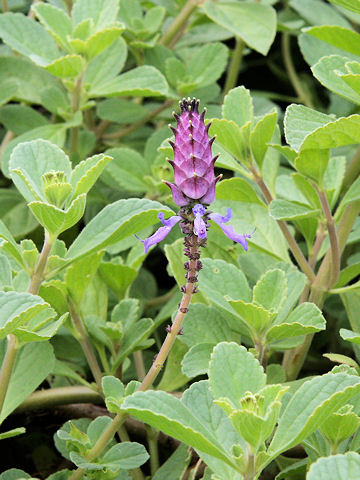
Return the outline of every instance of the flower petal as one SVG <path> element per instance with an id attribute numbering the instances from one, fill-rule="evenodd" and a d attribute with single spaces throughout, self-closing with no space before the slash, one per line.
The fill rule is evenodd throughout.
<path id="1" fill-rule="evenodd" d="M 158 215 L 159 220 L 163 223 L 164 226 L 160 227 L 154 234 L 144 240 L 140 239 L 137 235 L 135 235 L 144 245 L 145 253 L 147 253 L 150 247 L 162 241 L 170 232 L 174 225 L 175 225 L 181 220 L 181 216 L 173 216 L 166 220 L 164 220 L 164 215 L 161 211 Z"/>
<path id="2" fill-rule="evenodd" d="M 194 231 L 195 235 L 197 235 L 199 239 L 205 239 L 207 235 L 206 224 L 202 217 L 205 213 L 206 210 L 204 206 L 200 204 L 197 204 L 193 207 L 192 211 L 195 216 L 194 223 Z"/>
<path id="3" fill-rule="evenodd" d="M 216 213 L 209 214 L 209 218 L 219 225 L 225 235 L 233 241 L 242 245 L 246 252 L 248 248 L 247 238 L 251 238 L 251 234 L 240 234 L 236 233 L 233 226 L 229 225 L 223 225 L 227 222 L 232 218 L 232 211 L 228 207 L 226 216 L 222 216 Z"/>

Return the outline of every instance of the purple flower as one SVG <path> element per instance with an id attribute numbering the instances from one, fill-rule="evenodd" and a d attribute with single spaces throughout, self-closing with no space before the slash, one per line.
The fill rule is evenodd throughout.
<path id="1" fill-rule="evenodd" d="M 181 207 L 193 204 L 195 200 L 204 204 L 209 204 L 214 201 L 215 195 L 215 186 L 221 176 L 215 177 L 214 172 L 214 164 L 218 156 L 213 157 L 211 147 L 215 137 L 209 139 L 208 131 L 211 124 L 205 126 L 204 121 L 205 109 L 200 116 L 198 109 L 199 105 L 199 101 L 194 98 L 192 101 L 184 99 L 180 102 L 181 115 L 173 114 L 177 122 L 177 128 L 170 127 L 175 135 L 175 142 L 169 141 L 174 151 L 174 161 L 168 161 L 174 167 L 174 183 L 165 182 L 170 188 L 172 192 L 174 202 Z"/>
<path id="2" fill-rule="evenodd" d="M 165 182 L 171 189 L 174 202 L 181 207 L 178 216 L 174 216 L 164 221 L 164 214 L 160 213 L 158 217 L 163 225 L 150 237 L 142 241 L 144 245 L 146 254 L 150 247 L 162 241 L 168 234 L 174 225 L 181 221 L 180 227 L 185 235 L 196 235 L 201 242 L 201 246 L 205 245 L 210 220 L 218 224 L 226 236 L 235 242 L 241 244 L 246 252 L 248 248 L 247 238 L 251 238 L 251 234 L 242 234 L 236 233 L 232 225 L 225 225 L 232 217 L 232 212 L 229 207 L 225 216 L 216 213 L 206 212 L 206 207 L 215 200 L 215 185 L 222 176 L 214 177 L 214 164 L 217 158 L 212 156 L 211 148 L 214 138 L 209 139 L 208 132 L 210 124 L 204 125 L 205 109 L 201 115 L 198 113 L 199 101 L 195 99 L 183 99 L 180 103 L 181 115 L 174 114 L 177 121 L 177 129 L 171 127 L 175 136 L 175 142 L 170 142 L 174 151 L 174 161 L 169 161 L 174 169 L 174 183 Z"/>
<path id="3" fill-rule="evenodd" d="M 164 215 L 161 211 L 158 215 L 159 219 L 163 225 L 163 227 L 160 227 L 153 235 L 149 237 L 144 240 L 140 239 L 139 237 L 135 235 L 144 245 L 145 253 L 147 253 L 150 247 L 160 242 L 169 234 L 171 230 L 182 218 L 179 216 L 173 216 L 166 220 L 164 219 Z"/>

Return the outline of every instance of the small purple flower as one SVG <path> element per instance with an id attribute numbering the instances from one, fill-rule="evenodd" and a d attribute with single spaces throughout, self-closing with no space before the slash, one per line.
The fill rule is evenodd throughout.
<path id="1" fill-rule="evenodd" d="M 182 218 L 179 216 L 173 216 L 166 220 L 164 219 L 164 215 L 161 211 L 158 215 L 159 219 L 163 225 L 163 227 L 160 227 L 153 235 L 149 237 L 144 240 L 140 239 L 139 237 L 135 235 L 144 245 L 145 253 L 147 253 L 150 247 L 160 242 L 169 234 L 171 230 Z"/>
<path id="2" fill-rule="evenodd" d="M 229 207 L 225 216 L 215 213 L 206 213 L 206 207 L 215 200 L 215 186 L 221 176 L 215 177 L 214 170 L 214 164 L 217 158 L 212 156 L 211 148 L 214 138 L 209 139 L 208 132 L 210 125 L 204 126 L 205 109 L 201 115 L 198 113 L 199 101 L 195 99 L 183 99 L 180 103 L 181 115 L 174 114 L 177 121 L 177 129 L 171 127 L 175 136 L 175 142 L 170 142 L 174 151 L 174 161 L 169 161 L 174 169 L 174 183 L 165 182 L 171 189 L 174 202 L 181 207 L 178 216 L 174 216 L 164 221 L 164 214 L 160 213 L 158 217 L 163 225 L 150 237 L 143 241 L 146 253 L 151 246 L 156 244 L 163 240 L 171 230 L 173 226 L 181 220 L 180 226 L 184 234 L 189 235 L 194 234 L 205 244 L 209 225 L 208 220 L 212 220 L 219 225 L 224 234 L 233 241 L 242 245 L 245 251 L 249 250 L 247 240 L 252 234 L 237 234 L 232 225 L 225 225 L 232 217 L 232 212 Z"/>

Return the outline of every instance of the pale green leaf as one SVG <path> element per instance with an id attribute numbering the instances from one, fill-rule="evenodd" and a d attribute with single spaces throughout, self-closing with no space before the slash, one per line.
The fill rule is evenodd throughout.
<path id="1" fill-rule="evenodd" d="M 59 45 L 67 51 L 69 51 L 68 35 L 69 37 L 72 32 L 72 23 L 65 11 L 51 4 L 37 3 L 32 6 L 32 9 L 45 28 L 54 38 Z"/>
<path id="2" fill-rule="evenodd" d="M 302 219 L 310 217 L 318 217 L 320 213 L 320 210 L 316 210 L 306 205 L 298 203 L 280 199 L 276 199 L 271 202 L 269 212 L 271 216 L 277 220 L 293 220 Z"/>
<path id="3" fill-rule="evenodd" d="M 252 354 L 244 347 L 232 342 L 222 342 L 215 347 L 212 354 L 209 369 L 209 383 L 210 389 L 215 399 L 228 398 L 236 409 L 241 407 L 240 400 L 246 392 L 256 393 L 266 385 L 266 375 L 262 367 Z"/>
<path id="4" fill-rule="evenodd" d="M 213 42 L 211 44 L 205 45 L 194 52 L 187 66 L 187 70 L 190 76 L 198 86 L 203 87 L 210 85 L 218 80 L 225 69 L 227 63 L 228 51 L 225 45 L 221 43 Z"/>
<path id="5" fill-rule="evenodd" d="M 127 191 L 138 193 L 146 192 L 148 188 L 147 184 L 144 181 L 144 176 L 151 175 L 150 164 L 137 151 L 127 148 L 121 147 L 123 148 L 115 148 L 107 150 L 106 153 L 114 159 L 105 171 L 103 177 L 110 176 L 119 186 Z"/>
<path id="6" fill-rule="evenodd" d="M 225 119 L 213 119 L 211 124 L 210 131 L 210 135 L 216 135 L 216 142 L 218 143 L 230 154 L 238 161 L 248 166 L 251 160 L 249 139 L 250 131 L 250 123 L 247 124 L 240 128 L 234 121 Z"/>
<path id="7" fill-rule="evenodd" d="M 207 1 L 204 6 L 205 13 L 216 23 L 229 30 L 235 35 L 240 37 L 246 44 L 255 50 L 266 56 L 275 37 L 276 29 L 276 13 L 274 9 L 268 5 L 249 2 L 233 3 L 235 2 L 223 2 L 219 4 L 209 1 Z"/>
<path id="8" fill-rule="evenodd" d="M 108 262 L 102 262 L 100 266 L 99 271 L 100 275 L 105 282 L 108 286 L 116 295 L 118 299 L 122 299 L 125 295 L 127 290 L 135 279 L 137 275 L 137 271 L 129 266 Z"/>
<path id="9" fill-rule="evenodd" d="M 69 294 L 74 301 L 75 305 L 79 305 L 85 292 L 97 270 L 103 256 L 103 252 L 98 252 L 92 255 L 87 256 L 75 262 L 67 268 L 64 279 Z"/>
<path id="10" fill-rule="evenodd" d="M 124 29 L 122 24 L 117 24 L 119 25 L 104 29 L 95 33 L 88 38 L 85 43 L 82 50 L 87 56 L 87 58 L 91 59 L 95 57 L 101 53 L 111 45 L 120 36 Z"/>
<path id="11" fill-rule="evenodd" d="M 356 13 L 360 14 L 360 6 L 357 0 L 328 0 L 332 3 L 339 6 L 349 10 Z"/>
<path id="12" fill-rule="evenodd" d="M 84 160 L 77 165 L 71 174 L 70 182 L 74 189 L 73 198 L 78 196 L 89 191 L 95 183 L 105 168 L 112 159 L 112 157 L 107 155 L 102 154 L 98 154 Z"/>
<path id="13" fill-rule="evenodd" d="M 338 454 L 323 458 L 321 458 L 312 464 L 306 478 L 309 480 L 357 480 L 359 475 L 360 467 L 360 455 L 355 452 L 348 452 L 345 454 Z M 341 2 L 338 0 L 336 2 L 340 4 L 345 3 L 345 1 Z M 334 4 L 335 1 L 331 0 Z M 359 8 L 359 14 L 360 12 L 360 6 Z M 350 0 L 347 1 L 349 4 Z"/>
<path id="14" fill-rule="evenodd" d="M 279 269 L 272 269 L 274 270 L 269 270 L 263 274 L 254 287 L 253 292 L 253 302 L 261 306 L 271 312 L 278 312 L 283 304 L 285 300 L 287 292 L 287 283 L 285 273 Z"/>
<path id="15" fill-rule="evenodd" d="M 119 0 L 77 0 L 72 10 L 72 17 L 74 26 L 78 25 L 85 20 L 90 19 L 93 21 L 94 31 L 101 30 L 116 21 L 119 5 Z"/>
<path id="16" fill-rule="evenodd" d="M 334 374 L 330 373 L 319 377 L 316 377 L 302 384 L 301 386 L 292 397 L 279 420 L 279 424 L 269 448 L 268 453 L 273 457 L 297 444 L 316 430 L 327 417 L 332 413 L 337 410 L 356 394 L 360 392 L 360 378 L 341 373 Z"/>
<path id="17" fill-rule="evenodd" d="M 343 15 L 335 8 L 329 5 L 318 0 L 290 0 L 290 5 L 304 18 L 311 24 L 316 25 L 337 25 L 345 27 L 350 27 L 349 23 Z"/>
<path id="18" fill-rule="evenodd" d="M 305 29 L 306 34 L 310 35 L 323 41 L 347 52 L 349 52 L 355 55 L 360 56 L 360 35 L 356 32 L 347 28 L 336 26 L 325 25 L 323 26 L 317 26 Z"/>
<path id="19" fill-rule="evenodd" d="M 17 135 L 20 135 L 24 133 L 29 130 L 46 125 L 48 122 L 47 118 L 40 113 L 36 110 L 28 106 L 24 105 L 13 104 L 9 104 L 4 106 L 0 110 L 0 122 L 9 130 L 10 130 Z"/>
<path id="20" fill-rule="evenodd" d="M 250 136 L 251 148 L 252 154 L 260 170 L 262 170 L 265 155 L 268 149 L 268 144 L 271 140 L 274 133 L 277 121 L 277 112 L 275 111 L 266 115 L 259 120 L 256 125 Z"/>
<path id="21" fill-rule="evenodd" d="M 6 44 L 16 51 L 29 58 L 34 62 L 42 66 L 44 66 L 54 60 L 59 56 L 59 52 L 53 39 L 39 23 L 23 14 L 10 12 L 0 15 L 0 36 Z"/>
<path id="22" fill-rule="evenodd" d="M 186 376 L 190 378 L 198 376 L 198 375 L 207 374 L 212 351 L 216 344 L 214 343 L 198 343 L 191 347 L 184 356 L 181 362 L 182 371 Z"/>
<path id="23" fill-rule="evenodd" d="M 64 78 L 68 78 L 77 77 L 81 72 L 83 68 L 84 64 L 81 55 L 67 55 L 57 59 L 50 63 L 45 67 L 47 71 L 57 77 Z"/>
<path id="24" fill-rule="evenodd" d="M 89 94 L 91 97 L 106 96 L 118 96 L 122 95 L 127 96 L 163 96 L 167 94 L 168 86 L 165 77 L 155 68 L 151 66 L 142 66 L 133 69 L 105 83 L 105 82 L 91 87 Z"/>
<path id="25" fill-rule="evenodd" d="M 242 86 L 239 86 L 229 91 L 224 98 L 222 109 L 222 114 L 224 119 L 232 121 L 236 123 L 240 128 L 253 120 L 253 104 L 251 96 L 249 90 Z"/>

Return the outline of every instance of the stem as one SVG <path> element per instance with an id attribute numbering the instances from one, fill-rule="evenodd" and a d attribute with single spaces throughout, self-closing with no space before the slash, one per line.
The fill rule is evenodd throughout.
<path id="1" fill-rule="evenodd" d="M 11 131 L 7 131 L 2 140 L 0 147 L 0 155 L 2 156 L 4 150 L 7 145 L 15 136 L 15 134 Z"/>
<path id="2" fill-rule="evenodd" d="M 139 128 L 145 124 L 171 105 L 173 104 L 173 100 L 166 100 L 166 101 L 141 119 L 131 125 L 116 132 L 111 133 L 102 135 L 102 138 L 107 139 L 120 139 L 128 135 Z"/>
<path id="3" fill-rule="evenodd" d="M 29 284 L 28 292 L 37 295 L 39 291 L 41 285 L 45 278 L 45 271 L 47 263 L 48 258 L 50 254 L 54 239 L 53 241 L 50 237 L 47 231 L 45 231 L 45 238 L 42 250 L 39 258 L 38 263 L 31 277 L 30 286 Z"/>
<path id="4" fill-rule="evenodd" d="M 94 446 L 90 451 L 86 457 L 90 462 L 99 455 L 100 455 L 107 445 L 113 438 L 118 430 L 121 426 L 126 417 L 126 413 L 118 413 L 114 418 L 112 422 L 102 434 L 99 438 Z M 77 468 L 72 474 L 69 478 L 69 480 L 78 480 L 82 478 L 86 470 L 82 468 Z"/>
<path id="5" fill-rule="evenodd" d="M 321 309 L 328 287 L 328 280 L 332 266 L 332 252 L 330 248 L 322 261 L 315 280 L 312 285 L 309 301 L 314 303 Z M 303 344 L 285 353 L 283 361 L 283 366 L 286 372 L 287 380 L 295 380 L 300 372 L 312 342 L 313 334 L 307 335 Z M 338 226 L 337 234 L 340 256 L 345 247 L 347 239 L 358 216 L 360 209 L 360 202 L 358 201 L 348 205 L 345 209 Z"/>
<path id="6" fill-rule="evenodd" d="M 358 146 L 346 169 L 343 181 L 341 190 L 341 194 L 344 195 L 351 185 L 358 177 L 360 173 L 360 146 Z"/>
<path id="7" fill-rule="evenodd" d="M 152 366 L 139 387 L 137 391 L 146 391 L 152 384 L 160 371 L 181 328 L 182 321 L 188 310 L 192 296 L 194 292 L 194 284 L 197 280 L 197 273 L 200 269 L 199 260 L 199 253 L 198 249 L 199 245 L 204 245 L 203 241 L 199 241 L 197 236 L 189 233 L 185 239 L 185 244 L 188 256 L 190 260 L 188 263 L 187 281 L 186 285 L 182 288 L 183 296 L 174 322 L 170 328 L 158 355 L 156 357 Z M 103 433 L 89 453 L 86 458 L 90 461 L 100 455 L 120 427 L 127 416 L 125 412 L 121 412 L 114 417 L 112 422 Z M 70 475 L 69 480 L 78 480 L 82 478 L 86 469 L 79 468 Z M 191 230 L 193 232 L 193 224 Z"/>
<path id="8" fill-rule="evenodd" d="M 14 334 L 9 334 L 7 337 L 7 349 L 0 373 L 0 413 L 3 406 L 10 381 L 12 372 L 14 368 L 19 348 L 18 342 Z M 38 294 L 41 284 L 44 279 L 44 273 L 46 268 L 47 262 L 52 246 L 48 233 L 45 230 L 45 238 L 42 250 L 36 267 L 31 277 L 28 293 L 36 295 Z"/>
<path id="9" fill-rule="evenodd" d="M 144 364 L 142 352 L 143 351 L 139 350 L 135 352 L 134 351 L 133 356 L 135 365 L 136 373 L 137 371 L 138 380 L 141 381 L 145 378 L 146 374 L 145 366 Z"/>
<path id="10" fill-rule="evenodd" d="M 282 35 L 281 41 L 283 58 L 285 66 L 287 72 L 293 87 L 298 96 L 300 101 L 305 105 L 310 108 L 314 108 L 314 106 L 306 91 L 304 89 L 295 69 L 292 59 L 291 55 L 290 40 L 290 34 L 285 31 Z"/>
<path id="11" fill-rule="evenodd" d="M 325 191 L 319 191 L 317 187 L 315 187 L 317 191 L 322 207 L 326 221 L 330 242 L 332 259 L 331 266 L 331 274 L 328 286 L 328 289 L 335 285 L 338 279 L 340 271 L 340 254 L 338 241 L 335 223 L 328 202 Z"/>
<path id="12" fill-rule="evenodd" d="M 103 397 L 97 392 L 85 386 L 69 386 L 67 387 L 61 387 L 35 391 L 25 399 L 15 411 L 17 414 L 25 411 L 32 410 L 43 409 L 60 405 L 64 405 L 76 403 L 88 403 L 103 404 Z"/>
<path id="13" fill-rule="evenodd" d="M 2 0 L 2 12 L 4 13 L 9 12 L 9 8 L 8 1 L 6 0 Z"/>
<path id="14" fill-rule="evenodd" d="M 197 276 L 197 260 L 193 259 L 190 259 L 189 266 L 189 272 L 187 276 L 188 280 L 185 286 L 184 293 L 176 316 L 174 322 L 169 330 L 160 350 L 147 374 L 138 390 L 141 391 L 146 391 L 151 386 L 161 370 L 170 351 L 181 329 L 182 323 L 190 304 L 194 289 L 194 282 L 190 281 Z M 198 253 L 198 245 L 197 240 L 190 248 L 190 255 L 195 257 Z M 192 235 L 190 238 L 197 239 L 196 235 Z"/>
<path id="15" fill-rule="evenodd" d="M 69 311 L 71 316 L 75 327 L 80 336 L 79 341 L 88 362 L 91 371 L 95 380 L 100 393 L 102 393 L 102 374 L 94 351 L 82 321 L 78 312 L 72 300 L 68 300 Z"/>
<path id="16" fill-rule="evenodd" d="M 147 438 L 150 457 L 150 464 L 151 476 L 153 477 L 158 469 L 159 469 L 159 462 L 158 439 L 158 434 L 159 434 L 157 430 L 148 425 L 146 425 Z"/>
<path id="17" fill-rule="evenodd" d="M 121 441 L 122 442 L 129 442 L 131 441 L 127 431 L 124 425 L 121 425 L 118 430 L 118 434 Z M 131 475 L 134 480 L 144 480 L 144 476 L 140 468 L 138 467 L 131 470 Z"/>
<path id="18" fill-rule="evenodd" d="M 158 43 L 164 46 L 168 46 L 177 34 L 186 24 L 188 20 L 191 15 L 202 2 L 202 0 L 188 0 L 183 8 L 165 33 L 159 41 Z"/>
<path id="19" fill-rule="evenodd" d="M 326 236 L 324 226 L 322 222 L 321 224 L 314 243 L 311 255 L 309 257 L 309 263 L 312 268 L 314 268 L 316 264 L 318 255 L 320 251 L 323 242 Z"/>
<path id="20" fill-rule="evenodd" d="M 32 8 L 33 5 L 36 5 L 36 3 L 39 3 L 43 0 L 34 0 L 30 8 L 28 13 L 28 17 L 34 19 L 35 17 L 35 13 L 33 9 Z"/>
<path id="21" fill-rule="evenodd" d="M 227 75 L 224 88 L 223 97 L 233 88 L 237 85 L 237 80 L 243 56 L 245 44 L 241 38 L 235 36 L 235 47 L 232 56 L 231 61 L 228 68 Z"/>
<path id="22" fill-rule="evenodd" d="M 174 286 L 172 289 L 165 294 L 154 298 L 147 301 L 144 306 L 144 310 L 145 310 L 151 307 L 155 307 L 160 306 L 168 302 L 174 295 L 178 290 L 177 286 Z"/>
<path id="23" fill-rule="evenodd" d="M 7 348 L 0 373 L 0 413 L 1 413 L 10 381 L 11 376 L 15 363 L 19 347 L 18 342 L 14 334 L 9 334 L 7 337 Z"/>
<path id="24" fill-rule="evenodd" d="M 77 79 L 72 94 L 71 107 L 72 105 L 72 112 L 75 113 L 80 110 L 81 102 L 81 97 L 83 78 L 84 73 L 81 73 Z M 76 154 L 79 149 L 79 134 L 80 132 L 79 127 L 73 127 L 70 131 L 69 149 L 71 154 Z"/>
<path id="25" fill-rule="evenodd" d="M 277 222 L 288 244 L 290 249 L 302 271 L 303 271 L 312 283 L 315 279 L 315 275 L 312 268 L 311 268 L 295 239 L 292 235 L 285 221 L 277 220 Z M 270 204 L 273 198 L 268 188 L 263 180 L 253 168 L 252 172 L 254 176 L 255 181 L 261 190 L 267 203 Z"/>

